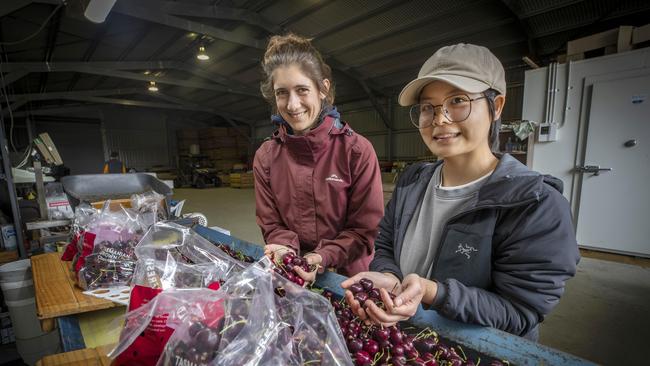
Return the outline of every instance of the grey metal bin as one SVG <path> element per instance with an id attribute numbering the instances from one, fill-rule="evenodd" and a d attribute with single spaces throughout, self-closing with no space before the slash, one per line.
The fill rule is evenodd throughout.
<path id="1" fill-rule="evenodd" d="M 142 173 L 131 173 L 127 174 L 97 174 L 75 175 L 63 177 L 61 181 L 64 190 L 68 196 L 71 205 L 73 209 L 82 201 L 92 202 L 110 199 L 121 199 L 130 198 L 131 195 L 152 191 L 165 196 L 167 214 L 169 215 L 170 202 L 173 191 L 164 183 L 151 175 Z"/>

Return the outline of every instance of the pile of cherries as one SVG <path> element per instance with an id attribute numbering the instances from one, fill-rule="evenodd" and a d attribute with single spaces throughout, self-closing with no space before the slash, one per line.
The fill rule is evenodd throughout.
<path id="1" fill-rule="evenodd" d="M 291 252 L 288 252 L 281 257 L 275 261 L 276 266 L 274 269 L 275 272 L 284 277 L 288 280 L 300 286 L 304 286 L 305 282 L 303 278 L 298 275 L 294 268 L 299 267 L 306 272 L 311 272 L 317 269 L 315 266 L 311 266 L 307 263 L 306 259 L 295 254 Z"/>
<path id="2" fill-rule="evenodd" d="M 161 358 L 163 366 L 201 366 L 210 364 L 217 356 L 219 351 L 227 347 L 229 342 L 236 339 L 247 323 L 248 314 L 251 310 L 251 301 L 243 299 L 230 299 L 225 302 L 225 316 L 213 320 L 207 324 L 208 319 L 200 320 L 194 320 L 187 328 L 187 334 L 176 339 L 172 338 L 166 347 Z"/>
<path id="3" fill-rule="evenodd" d="M 93 254 L 86 256 L 83 269 L 79 274 L 85 285 L 85 289 L 91 289 L 114 286 L 128 285 L 132 278 L 136 260 L 134 249 L 137 242 L 133 240 L 116 242 L 103 241 L 94 245 Z"/>
<path id="4" fill-rule="evenodd" d="M 344 300 L 336 300 L 330 291 L 325 290 L 323 294 L 330 302 L 334 308 L 339 325 L 353 359 L 357 366 L 382 366 L 386 365 L 401 366 L 409 365 L 434 366 L 474 366 L 479 363 L 468 358 L 460 346 L 452 347 L 441 342 L 436 333 L 428 329 L 422 330 L 417 333 L 412 332 L 412 328 L 408 328 L 408 333 L 402 330 L 399 324 L 391 327 L 383 327 L 373 324 L 367 325 L 358 318 Z M 369 279 L 364 278 L 350 286 L 349 290 L 354 294 L 354 298 L 363 305 L 367 299 L 374 302 L 380 307 L 384 307 L 379 291 Z M 504 364 L 497 360 L 492 360 L 487 366 L 503 366 Z"/>
<path id="5" fill-rule="evenodd" d="M 168 343 L 168 350 L 164 352 L 162 359 L 162 365 L 166 366 L 189 365 L 205 365 L 216 357 L 216 350 L 218 349 L 220 338 L 220 327 L 224 324 L 221 322 L 218 326 L 214 327 L 206 326 L 203 322 L 197 321 L 192 324 L 187 331 L 190 338 L 187 342 L 180 340 L 170 349 Z"/>
<path id="6" fill-rule="evenodd" d="M 233 249 L 226 245 L 222 243 L 215 243 L 216 246 L 227 254 L 233 258 L 246 263 L 253 263 L 254 259 L 250 256 L 246 255 L 239 251 Z"/>

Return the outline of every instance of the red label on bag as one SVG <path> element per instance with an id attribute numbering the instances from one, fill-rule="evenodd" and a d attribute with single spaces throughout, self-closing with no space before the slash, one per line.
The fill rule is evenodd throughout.
<path id="1" fill-rule="evenodd" d="M 155 366 L 162 353 L 167 342 L 175 330 L 166 326 L 168 314 L 163 314 L 158 316 L 154 316 L 146 328 L 127 349 L 118 356 L 115 360 L 115 365 Z M 132 288 L 128 311 L 132 311 L 140 307 L 149 302 L 163 290 L 157 289 L 137 285 Z"/>
<path id="2" fill-rule="evenodd" d="M 85 257 L 93 253 L 94 243 L 96 236 L 94 233 L 86 232 L 83 235 L 83 242 L 82 251 L 80 256 L 76 264 L 74 269 L 77 274 L 80 269 L 84 267 L 85 263 Z"/>
<path id="3" fill-rule="evenodd" d="M 80 233 L 76 233 L 71 240 L 67 245 L 64 252 L 61 257 L 62 262 L 63 261 L 72 261 L 77 253 L 78 253 L 78 250 L 77 245 L 81 234 Z"/>
<path id="4" fill-rule="evenodd" d="M 122 365 L 151 366 L 156 365 L 169 339 L 175 330 L 167 326 L 167 322 L 168 314 L 161 314 L 153 317 L 145 329 L 128 348 L 115 359 L 114 365 Z M 153 288 L 137 285 L 132 288 L 128 311 L 132 311 L 148 303 L 163 290 L 159 288 Z M 211 322 L 215 322 L 224 315 L 222 306 L 218 305 L 219 306 L 206 308 L 205 312 Z M 219 282 L 214 282 L 207 287 L 216 291 L 220 288 Z"/>

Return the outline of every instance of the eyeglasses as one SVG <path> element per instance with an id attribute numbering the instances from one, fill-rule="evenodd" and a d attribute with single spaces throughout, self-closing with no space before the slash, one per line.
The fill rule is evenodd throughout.
<path id="1" fill-rule="evenodd" d="M 486 96 L 477 97 L 472 99 L 468 95 L 462 94 L 446 97 L 441 105 L 433 105 L 429 103 L 425 103 L 413 105 L 410 110 L 410 118 L 413 125 L 419 129 L 423 129 L 432 126 L 433 124 L 436 109 L 441 107 L 444 117 L 451 122 L 462 122 L 466 120 L 471 113 L 472 106 L 472 102 L 481 99 L 486 98 Z"/>

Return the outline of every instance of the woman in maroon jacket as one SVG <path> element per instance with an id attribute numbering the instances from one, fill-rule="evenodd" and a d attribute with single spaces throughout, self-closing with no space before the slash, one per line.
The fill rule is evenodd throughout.
<path id="1" fill-rule="evenodd" d="M 325 268 L 336 268 L 341 274 L 350 275 L 367 270 L 374 253 L 374 245 L 378 224 L 383 215 L 383 197 L 380 172 L 376 155 L 369 141 L 356 133 L 343 121 L 333 104 L 334 94 L 330 67 L 324 63 L 320 54 L 307 39 L 290 34 L 271 37 L 262 62 L 265 78 L 261 85 L 263 95 L 273 107 L 275 114 L 271 118 L 280 127 L 256 152 L 253 165 L 256 195 L 256 217 L 266 242 L 265 253 L 270 256 L 280 256 L 289 251 L 303 255 L 308 263 Z M 307 273 L 297 269 L 304 281 L 313 281 L 316 273 Z"/>

